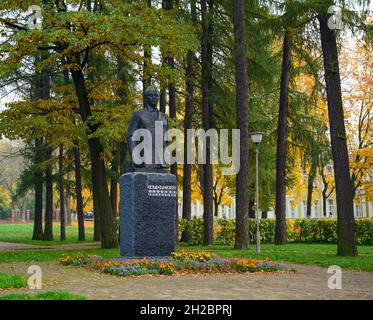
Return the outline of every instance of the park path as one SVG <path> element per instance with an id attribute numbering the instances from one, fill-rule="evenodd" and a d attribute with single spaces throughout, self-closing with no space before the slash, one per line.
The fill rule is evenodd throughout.
<path id="1" fill-rule="evenodd" d="M 43 290 L 67 290 L 75 294 L 82 294 L 88 299 L 154 299 L 158 300 L 177 299 L 246 299 L 250 300 L 263 299 L 274 299 L 278 300 L 295 299 L 363 299 L 373 300 L 373 273 L 344 270 L 342 280 L 342 290 L 330 290 L 327 286 L 328 275 L 327 269 L 315 266 L 310 266 L 290 264 L 285 264 L 297 270 L 297 273 L 277 273 L 197 275 L 163 276 L 149 276 L 133 278 L 124 278 L 101 273 L 77 267 L 64 267 L 55 262 L 36 262 L 42 268 L 43 276 Z M 27 277 L 27 269 L 31 263 L 14 263 L 0 264 L 0 272 L 7 272 Z M 18 289 L 4 292 L 0 291 L 0 295 L 18 292 L 34 293 L 26 289 Z"/>
<path id="2" fill-rule="evenodd" d="M 41 246 L 28 244 L 20 243 L 4 242 L 0 242 L 0 252 L 3 251 L 23 250 L 32 249 L 42 249 L 46 246 Z"/>
<path id="3" fill-rule="evenodd" d="M 93 249 L 100 248 L 100 242 L 95 242 L 75 243 L 59 245 L 36 245 L 20 243 L 2 242 L 0 242 L 0 252 L 4 251 L 23 250 L 33 250 L 37 249 L 56 250 L 67 250 L 71 249 L 74 250 L 74 249 L 78 250 Z"/>

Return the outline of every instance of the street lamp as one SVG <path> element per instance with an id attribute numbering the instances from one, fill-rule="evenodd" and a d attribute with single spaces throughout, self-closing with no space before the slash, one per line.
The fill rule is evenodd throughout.
<path id="1" fill-rule="evenodd" d="M 260 238 L 259 217 L 259 149 L 258 147 L 262 140 L 263 134 L 260 132 L 254 132 L 250 134 L 252 142 L 256 145 L 256 252 L 260 254 Z"/>

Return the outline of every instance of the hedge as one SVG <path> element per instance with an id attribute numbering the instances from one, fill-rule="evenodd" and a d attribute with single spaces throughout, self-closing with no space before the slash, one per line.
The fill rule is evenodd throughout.
<path id="1" fill-rule="evenodd" d="M 286 223 L 287 225 L 287 239 L 289 243 L 337 243 L 337 219 L 288 219 Z M 235 219 L 219 219 L 214 226 L 214 239 L 216 244 L 233 245 L 235 234 Z M 359 218 L 355 219 L 356 233 L 356 240 L 359 245 L 373 245 L 373 218 Z M 190 245 L 199 245 L 203 244 L 203 218 L 194 218 L 189 221 L 180 219 L 179 232 L 189 229 L 191 233 L 191 238 Z M 260 219 L 260 225 L 261 241 L 265 243 L 273 243 L 275 236 L 275 219 Z M 256 224 L 256 219 L 249 219 L 249 236 L 251 241 L 255 242 Z"/>

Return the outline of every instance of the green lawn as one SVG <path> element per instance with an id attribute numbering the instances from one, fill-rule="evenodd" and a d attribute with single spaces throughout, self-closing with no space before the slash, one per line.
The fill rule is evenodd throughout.
<path id="1" fill-rule="evenodd" d="M 0 300 L 85 300 L 85 297 L 81 295 L 72 295 L 71 293 L 63 291 L 49 291 L 51 292 L 46 292 L 35 295 L 23 294 L 13 294 L 7 295 L 0 297 Z"/>
<path id="2" fill-rule="evenodd" d="M 28 223 L 26 224 L 0 224 L 0 241 L 7 242 L 23 243 L 39 245 L 57 245 L 73 243 L 78 243 L 79 241 L 77 240 L 78 228 L 77 226 L 70 226 L 66 227 L 66 241 L 60 241 L 59 239 L 60 235 L 59 224 L 54 225 L 53 231 L 54 235 L 54 241 L 48 241 L 32 240 L 33 228 L 33 223 Z M 93 228 L 91 223 L 85 227 L 86 235 L 86 241 L 93 241 Z"/>
<path id="3" fill-rule="evenodd" d="M 190 250 L 214 250 L 216 254 L 225 257 L 259 258 L 260 259 L 268 258 L 274 261 L 284 261 L 310 265 L 317 265 L 325 267 L 328 267 L 332 265 L 337 265 L 343 268 L 364 271 L 373 271 L 373 246 L 358 246 L 359 256 L 357 257 L 342 257 L 336 256 L 337 246 L 329 244 L 289 244 L 281 246 L 270 244 L 262 244 L 262 249 L 260 254 L 255 253 L 255 244 L 252 244 L 249 249 L 241 250 L 235 250 L 228 246 L 212 246 L 206 247 L 202 246 L 188 247 L 184 247 Z"/>
<path id="4" fill-rule="evenodd" d="M 25 287 L 27 283 L 26 280 L 16 275 L 12 275 L 3 273 L 0 273 L 0 289 L 4 289 L 17 288 Z"/>

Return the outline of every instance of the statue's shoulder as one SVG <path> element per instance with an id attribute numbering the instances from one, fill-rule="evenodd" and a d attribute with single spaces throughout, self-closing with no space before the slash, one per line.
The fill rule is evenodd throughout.
<path id="1" fill-rule="evenodd" d="M 140 109 L 133 111 L 132 116 L 135 117 L 141 117 L 143 115 L 144 111 L 144 109 Z"/>

